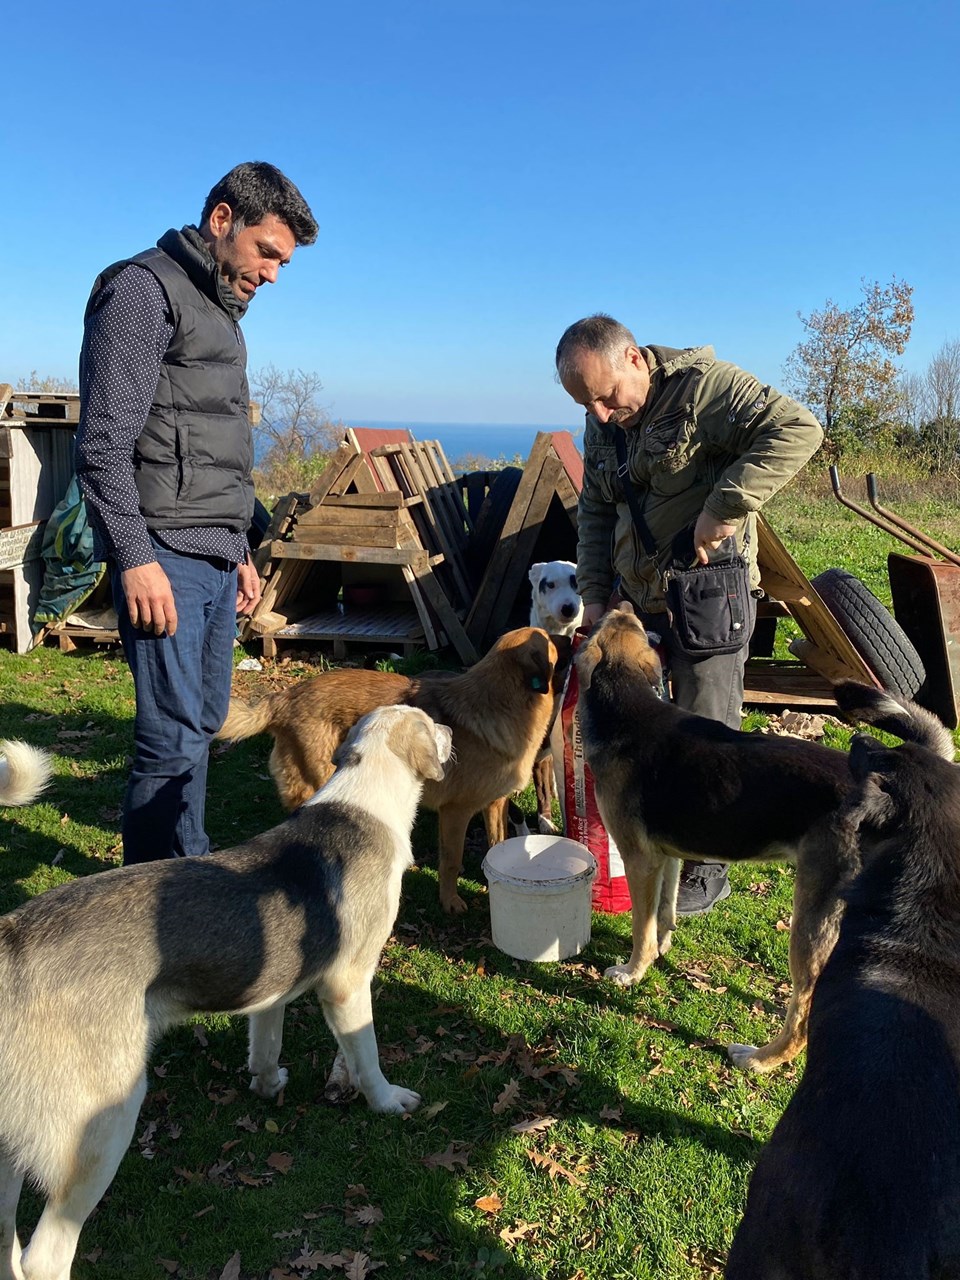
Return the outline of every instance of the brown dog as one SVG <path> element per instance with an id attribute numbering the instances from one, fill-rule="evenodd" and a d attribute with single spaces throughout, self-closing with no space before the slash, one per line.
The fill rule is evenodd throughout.
<path id="1" fill-rule="evenodd" d="M 803 1047 L 813 985 L 835 942 L 842 910 L 841 888 L 858 866 L 857 840 L 842 816 L 852 782 L 845 753 L 798 739 L 739 732 L 659 699 L 660 665 L 640 622 L 628 607 L 607 613 L 575 657 L 580 684 L 578 707 L 586 761 L 593 774 L 599 811 L 621 854 L 633 904 L 633 949 L 629 961 L 606 972 L 622 985 L 632 985 L 669 946 L 676 921 L 676 893 L 681 859 L 731 861 L 789 859 L 797 864 L 789 956 L 793 991 L 782 1032 L 767 1046 L 730 1045 L 729 1054 L 738 1066 L 763 1072 L 792 1059 Z M 845 681 L 833 691 L 847 718 L 873 724 L 953 759 L 953 744 L 947 731 L 929 712 L 880 690 Z"/>
<path id="2" fill-rule="evenodd" d="M 237 741 L 267 731 L 276 739 L 268 764 L 284 806 L 293 810 L 306 801 L 333 773 L 332 755 L 354 723 L 377 706 L 410 703 L 453 729 L 454 755 L 442 781 L 426 783 L 421 802 L 439 814 L 439 892 L 444 910 L 462 913 L 467 907 L 457 891 L 467 825 L 474 814 L 483 811 L 490 844 L 506 838 L 507 796 L 529 782 L 531 769 L 552 720 L 567 661 L 561 661 L 556 641 L 541 629 L 527 627 L 506 633 L 476 665 L 463 674 L 432 672 L 416 677 L 355 669 L 335 670 L 301 682 L 251 704 L 234 697 L 218 737 Z"/>

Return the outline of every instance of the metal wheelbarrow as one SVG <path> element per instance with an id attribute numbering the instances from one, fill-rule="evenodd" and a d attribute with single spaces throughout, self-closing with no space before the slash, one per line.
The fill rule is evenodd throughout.
<path id="1" fill-rule="evenodd" d="M 913 550 L 914 554 L 889 553 L 887 564 L 895 619 L 915 648 L 924 667 L 925 679 L 916 697 L 917 702 L 936 714 L 952 730 L 960 723 L 960 556 L 880 504 L 876 477 L 872 472 L 865 478 L 871 510 L 850 499 L 842 491 L 837 467 L 830 466 L 830 477 L 834 495 L 840 503 Z"/>

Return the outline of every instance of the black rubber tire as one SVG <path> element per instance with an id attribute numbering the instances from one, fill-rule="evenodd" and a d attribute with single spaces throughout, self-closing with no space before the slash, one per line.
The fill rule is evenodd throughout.
<path id="1" fill-rule="evenodd" d="M 499 539 L 509 511 L 523 475 L 523 469 L 519 467 L 505 467 L 494 479 L 478 513 L 467 550 L 468 561 L 478 579 L 483 575 Z"/>
<path id="2" fill-rule="evenodd" d="M 858 578 L 844 569 L 830 568 L 812 579 L 812 584 L 852 644 L 885 689 L 911 699 L 915 697 L 925 679 L 925 671 L 921 658 L 910 640 L 889 611 Z"/>

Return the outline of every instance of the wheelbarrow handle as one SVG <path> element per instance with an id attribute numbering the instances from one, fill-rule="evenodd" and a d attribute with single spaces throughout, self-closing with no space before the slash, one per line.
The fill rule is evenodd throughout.
<path id="1" fill-rule="evenodd" d="M 927 545 L 908 536 L 894 524 L 880 518 L 872 511 L 849 498 L 842 492 L 837 465 L 831 465 L 829 471 L 833 492 L 838 502 L 863 518 L 888 535 L 898 540 L 923 555 L 929 555 L 929 549 Z"/>
<path id="2" fill-rule="evenodd" d="M 865 477 L 869 501 L 876 512 L 891 524 L 920 540 L 925 546 L 928 552 L 932 552 L 953 565 L 960 567 L 960 557 L 951 550 L 888 509 L 882 506 L 879 501 L 877 480 L 875 474 L 871 472 Z"/>

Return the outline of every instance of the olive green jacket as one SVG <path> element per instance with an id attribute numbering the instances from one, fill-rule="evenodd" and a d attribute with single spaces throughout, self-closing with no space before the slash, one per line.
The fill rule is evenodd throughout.
<path id="1" fill-rule="evenodd" d="M 738 524 L 737 541 L 750 562 L 752 582 L 757 585 L 755 513 L 802 468 L 819 446 L 824 432 L 810 411 L 734 365 L 716 360 L 712 346 L 680 350 L 652 346 L 641 349 L 651 369 L 650 391 L 639 422 L 625 430 L 629 473 L 648 527 L 657 547 L 657 564 L 643 549 L 619 477 L 614 428 L 587 414 L 584 441 L 584 479 L 578 509 L 578 585 L 585 604 L 607 603 L 618 574 L 624 591 L 639 609 L 663 612 L 662 571 L 670 557 L 673 537 L 694 524 L 703 509 L 720 521 Z"/>

